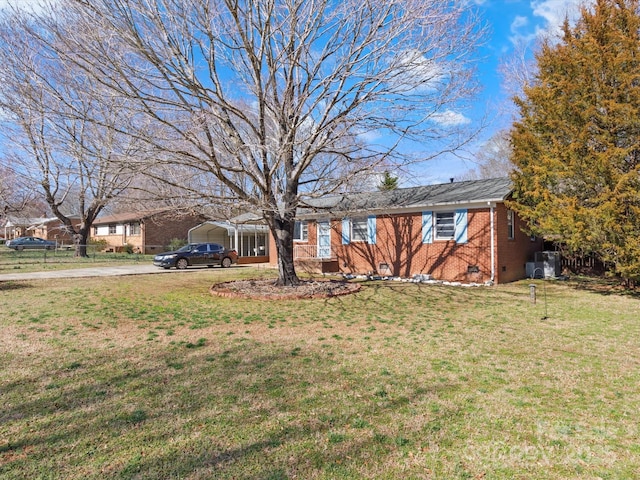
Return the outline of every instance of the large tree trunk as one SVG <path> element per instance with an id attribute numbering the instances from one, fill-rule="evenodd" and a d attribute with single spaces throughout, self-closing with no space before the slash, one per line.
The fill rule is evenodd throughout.
<path id="1" fill-rule="evenodd" d="M 74 253 L 74 257 L 81 258 L 88 257 L 87 252 L 87 246 L 89 229 L 81 229 L 73 235 L 74 245 L 75 249 Z"/>
<path id="2" fill-rule="evenodd" d="M 278 215 L 267 217 L 267 222 L 275 240 L 277 254 L 278 256 L 278 266 L 279 274 L 278 285 L 283 286 L 294 286 L 299 284 L 300 282 L 295 271 L 293 241 L 293 233 L 295 221 L 294 218 L 284 218 Z"/>

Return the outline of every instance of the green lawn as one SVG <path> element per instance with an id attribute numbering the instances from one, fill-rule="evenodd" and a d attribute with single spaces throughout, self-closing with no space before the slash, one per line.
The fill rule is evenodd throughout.
<path id="1" fill-rule="evenodd" d="M 538 304 L 530 303 L 528 281 L 492 288 L 467 288 L 387 282 L 367 282 L 358 294 L 329 300 L 273 301 L 235 300 L 210 296 L 207 289 L 212 283 L 233 278 L 272 275 L 273 271 L 231 268 L 133 277 L 0 283 L 0 478 L 5 479 L 383 479 L 631 479 L 640 477 L 640 298 L 588 283 L 547 283 L 546 290 L 538 280 Z"/>

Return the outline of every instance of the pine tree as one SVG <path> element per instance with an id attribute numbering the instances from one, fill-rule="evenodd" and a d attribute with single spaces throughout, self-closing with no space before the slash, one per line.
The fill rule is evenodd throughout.
<path id="1" fill-rule="evenodd" d="M 629 281 L 637 281 L 640 277 L 640 19 L 639 0 L 597 0 L 592 8 L 583 8 L 580 19 L 573 28 L 565 21 L 562 40 L 558 43 L 545 42 L 537 56 L 538 74 L 533 84 L 525 88 L 523 96 L 515 100 L 520 110 L 520 118 L 512 128 L 513 163 L 517 167 L 513 177 L 515 189 L 513 207 L 528 222 L 533 233 L 561 242 L 573 253 L 593 253 L 612 266 L 614 272 Z"/>
<path id="2" fill-rule="evenodd" d="M 379 191 L 387 191 L 394 190 L 398 188 L 398 177 L 393 176 L 386 170 L 382 179 L 378 187 Z"/>

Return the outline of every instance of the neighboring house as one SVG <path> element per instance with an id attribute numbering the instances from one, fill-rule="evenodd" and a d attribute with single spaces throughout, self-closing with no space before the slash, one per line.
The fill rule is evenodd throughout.
<path id="1" fill-rule="evenodd" d="M 166 250 L 173 239 L 187 240 L 188 231 L 196 225 L 202 222 L 203 218 L 198 215 L 178 215 L 172 210 L 164 209 L 144 212 L 126 213 L 104 216 L 96 219 L 91 230 L 90 239 L 95 241 L 106 240 L 108 250 L 119 251 L 129 248 L 138 253 L 152 254 Z"/>
<path id="2" fill-rule="evenodd" d="M 523 224 L 516 214 L 504 205 L 512 192 L 510 179 L 503 178 L 486 180 L 468 181 L 328 197 L 313 201 L 313 207 L 300 211 L 296 225 L 294 255 L 298 268 L 314 271 L 408 277 L 428 275 L 437 280 L 483 283 L 487 282 L 502 283 L 524 278 L 526 274 L 526 264 L 543 245 L 541 239 L 528 236 L 521 230 Z M 276 265 L 275 246 L 271 238 L 270 263 Z"/>
<path id="3" fill-rule="evenodd" d="M 5 219 L 4 226 L 4 237 L 7 240 L 23 236 L 34 236 L 58 242 L 60 244 L 68 244 L 72 243 L 72 235 L 60 220 L 56 217 L 43 218 L 39 217 L 35 218 L 29 217 L 18 217 L 9 215 Z"/>
<path id="4" fill-rule="evenodd" d="M 211 242 L 220 244 L 227 248 L 235 249 L 239 257 L 237 262 L 241 264 L 256 263 L 265 263 L 269 261 L 269 232 L 261 217 L 248 213 L 236 217 L 228 221 L 207 221 L 189 230 L 188 239 L 190 243 Z"/>

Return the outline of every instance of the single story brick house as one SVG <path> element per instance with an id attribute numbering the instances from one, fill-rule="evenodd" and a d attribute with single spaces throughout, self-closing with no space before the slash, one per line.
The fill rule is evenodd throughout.
<path id="1" fill-rule="evenodd" d="M 189 230 L 203 221 L 203 217 L 199 215 L 180 215 L 171 210 L 163 209 L 154 211 L 122 213 L 99 217 L 93 224 L 89 240 L 106 240 L 108 250 L 121 251 L 129 246 L 134 252 L 148 254 L 155 254 L 166 250 L 173 239 L 187 240 Z"/>
<path id="2" fill-rule="evenodd" d="M 19 217 L 9 215 L 2 220 L 5 240 L 7 240 L 23 236 L 33 236 L 43 238 L 47 240 L 55 241 L 59 244 L 71 244 L 73 237 L 64 224 L 56 217 Z M 72 221 L 77 224 L 80 221 L 78 217 L 71 217 Z"/>
<path id="3" fill-rule="evenodd" d="M 523 223 L 505 204 L 512 194 L 511 181 L 507 178 L 454 182 L 385 191 L 338 195 L 316 199 L 298 213 L 295 232 L 294 257 L 298 268 L 314 271 L 356 274 L 369 274 L 410 278 L 416 275 L 427 275 L 436 280 L 482 283 L 503 283 L 526 278 L 526 265 L 543 246 L 542 239 L 529 236 L 522 231 Z M 277 258 L 270 254 L 270 264 L 277 265 Z M 269 252 L 277 252 L 272 238 Z"/>

